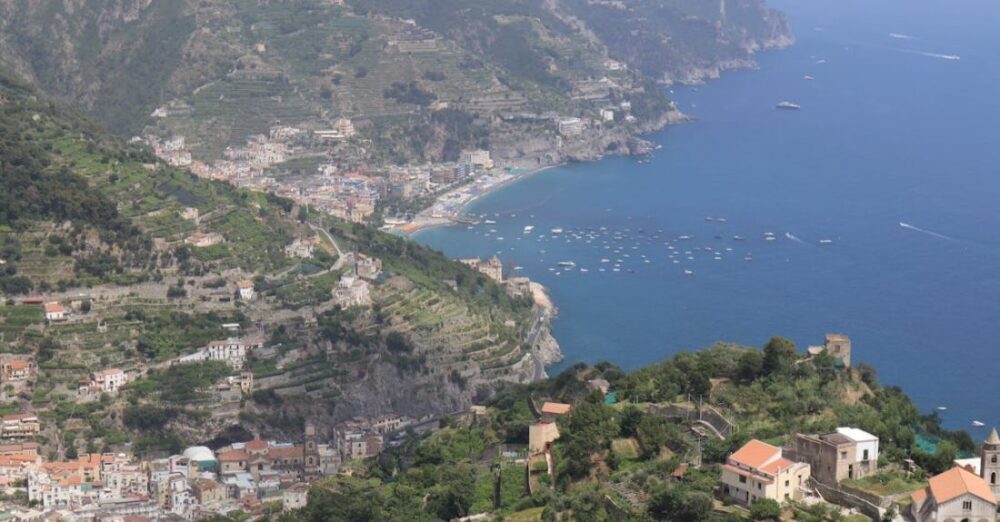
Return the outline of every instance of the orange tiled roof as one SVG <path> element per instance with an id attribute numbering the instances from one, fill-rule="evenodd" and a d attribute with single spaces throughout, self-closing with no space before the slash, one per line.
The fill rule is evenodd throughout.
<path id="1" fill-rule="evenodd" d="M 930 479 L 928 488 L 936 503 L 940 504 L 966 494 L 970 494 L 991 503 L 996 504 L 996 499 L 987 483 L 980 477 L 960 467 L 955 467 L 947 471 L 935 476 Z"/>
<path id="2" fill-rule="evenodd" d="M 755 439 L 752 439 L 742 447 L 730 456 L 730 459 L 738 463 L 754 469 L 760 468 L 780 454 L 781 449 L 771 445 Z"/>
<path id="3" fill-rule="evenodd" d="M 259 439 L 255 439 L 245 443 L 245 448 L 249 450 L 262 450 L 268 448 L 268 444 L 266 441 Z"/>
<path id="4" fill-rule="evenodd" d="M 773 462 L 762 467 L 761 470 L 767 473 L 772 474 L 776 474 L 781 470 L 789 468 L 796 463 L 786 458 L 781 458 Z"/>
<path id="5" fill-rule="evenodd" d="M 64 307 L 60 304 L 56 302 L 51 302 L 49 303 L 45 303 L 44 308 L 46 313 L 56 313 L 65 311 Z"/>
<path id="6" fill-rule="evenodd" d="M 300 446 L 295 446 L 293 447 L 279 447 L 271 448 L 268 452 L 268 457 L 272 459 L 295 458 L 303 458 L 303 448 Z"/>
<path id="7" fill-rule="evenodd" d="M 244 461 L 248 460 L 248 456 L 246 452 L 242 450 L 226 450 L 218 453 L 217 457 L 220 462 L 235 462 Z"/>
<path id="8" fill-rule="evenodd" d="M 18 360 L 13 360 L 8 363 L 8 367 L 13 370 L 21 370 L 29 368 L 29 361 L 21 359 L 16 359 Z"/>
<path id="9" fill-rule="evenodd" d="M 542 407 L 541 412 L 547 414 L 551 414 L 560 415 L 568 413 L 571 410 L 572 406 L 568 404 L 552 402 L 545 402 Z"/>

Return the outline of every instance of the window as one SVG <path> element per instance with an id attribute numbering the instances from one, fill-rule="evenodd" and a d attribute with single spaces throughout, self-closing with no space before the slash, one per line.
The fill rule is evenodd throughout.
<path id="1" fill-rule="evenodd" d="M 758 482 L 756 485 L 758 490 L 762 489 L 762 483 Z"/>
<path id="2" fill-rule="evenodd" d="M 842 451 L 840 454 L 840 458 L 843 460 L 846 460 L 847 456 L 847 452 L 846 451 Z"/>
<path id="3" fill-rule="evenodd" d="M 997 482 L 997 476 L 996 472 L 992 472 L 990 477 L 990 483 L 992 484 L 996 484 Z"/>
<path id="4" fill-rule="evenodd" d="M 869 451 L 870 450 L 867 449 L 863 450 L 863 460 L 867 461 L 868 459 L 869 461 Z"/>
<path id="5" fill-rule="evenodd" d="M 788 487 L 790 485 L 790 481 L 788 480 L 786 480 L 785 483 L 785 487 Z"/>
<path id="6" fill-rule="evenodd" d="M 966 511 L 968 511 L 972 509 L 972 501 L 963 501 L 962 505 L 962 509 Z"/>
<path id="7" fill-rule="evenodd" d="M 991 456 L 991 463 L 997 463 L 997 455 L 995 454 Z"/>
<path id="8" fill-rule="evenodd" d="M 784 495 L 784 499 L 787 500 L 789 500 L 790 497 L 788 493 L 785 493 Z"/>
<path id="9" fill-rule="evenodd" d="M 740 475 L 739 478 L 739 482 L 742 483 L 746 483 L 747 481 L 746 477 L 742 475 Z"/>

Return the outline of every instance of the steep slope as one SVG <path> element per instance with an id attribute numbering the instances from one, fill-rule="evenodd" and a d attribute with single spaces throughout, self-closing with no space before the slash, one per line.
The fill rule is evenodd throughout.
<path id="1" fill-rule="evenodd" d="M 51 95 L 79 104 L 118 133 L 185 137 L 195 160 L 219 160 L 227 146 L 242 146 L 250 135 L 265 134 L 277 124 L 309 131 L 329 129 L 342 117 L 354 121 L 358 136 L 344 145 L 309 139 L 295 144 L 301 155 L 334 157 L 345 170 L 363 166 L 455 160 L 462 149 L 491 148 L 502 161 L 545 155 L 539 150 L 557 148 L 555 121 L 576 116 L 595 121 L 600 136 L 563 155 L 538 162 L 588 158 L 624 148 L 628 137 L 658 128 L 670 120 L 672 106 L 652 80 L 692 80 L 716 74 L 720 68 L 750 65 L 753 51 L 787 43 L 786 22 L 760 0 L 596 2 L 577 0 L 414 1 L 356 0 L 346 3 L 327 0 L 257 1 L 210 0 L 165 2 L 143 0 L 35 2 L 0 0 L 0 57 Z M 631 118 L 605 119 L 600 111 L 623 103 L 631 104 Z"/>
<path id="2" fill-rule="evenodd" d="M 298 434 L 306 417 L 326 428 L 350 416 L 404 412 L 414 415 L 439 414 L 467 407 L 477 394 L 487 394 L 501 382 L 527 382 L 537 377 L 536 356 L 525 342 L 529 332 L 548 332 L 527 298 L 511 295 L 484 275 L 424 247 L 359 225 L 352 226 L 276 197 L 240 190 L 161 163 L 143 149 L 106 134 L 93 124 L 49 101 L 8 73 L 0 71 L 0 267 L 0 360 L 25 360 L 38 371 L 29 379 L 0 389 L 0 411 L 39 413 L 49 449 L 119 448 L 132 441 L 140 451 L 166 449 L 211 438 L 238 425 L 273 434 Z M 378 278 L 369 276 L 370 301 L 351 305 L 335 300 L 334 288 L 355 274 L 361 253 L 384 263 Z M 214 340 L 250 345 L 244 361 L 199 360 Z M 123 369 L 131 383 L 123 390 L 106 394 L 90 386 L 95 372 L 111 368 Z M 254 373 L 253 390 L 240 388 L 241 369 Z M 46 317 L 41 302 L 59 304 L 66 311 Z"/>

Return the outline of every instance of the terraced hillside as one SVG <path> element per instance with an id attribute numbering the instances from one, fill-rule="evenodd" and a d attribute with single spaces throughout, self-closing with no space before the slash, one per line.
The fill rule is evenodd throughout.
<path id="1" fill-rule="evenodd" d="M 181 444 L 206 440 L 239 425 L 277 434 L 297 433 L 305 416 L 332 425 L 348 416 L 400 412 L 439 414 L 462 408 L 500 384 L 537 379 L 535 358 L 523 339 L 537 324 L 531 301 L 512 297 L 485 276 L 422 246 L 361 226 L 350 225 L 271 196 L 243 191 L 160 164 L 145 151 L 102 134 L 81 117 L 66 113 L 11 77 L 0 74 L 0 185 L 4 203 L 0 223 L 0 361 L 18 360 L 35 369 L 27 380 L 0 386 L 0 410 L 34 412 L 44 421 L 41 439 L 48 450 L 70 452 L 122 448 L 130 441 L 138 451 L 170 450 Z M 371 282 L 373 303 L 343 308 L 334 301 L 335 286 L 357 270 L 352 259 L 363 253 L 384 262 L 381 276 Z M 224 361 L 208 355 L 210 346 L 238 342 L 247 347 L 245 359 Z M 129 384 L 121 390 L 107 390 L 93 384 L 102 372 L 122 370 Z M 284 247 L 295 240 L 309 239 L 310 252 L 287 258 Z M 254 374 L 253 394 L 242 386 L 247 372 Z M 220 243 L 202 246 L 191 243 L 215 236 Z"/>
<path id="2" fill-rule="evenodd" d="M 328 129 L 338 117 L 353 119 L 359 134 L 347 151 L 338 149 L 336 156 L 356 158 L 361 165 L 453 160 L 462 148 L 488 147 L 517 160 L 525 144 L 554 131 L 513 117 L 526 114 L 549 121 L 561 117 L 600 118 L 600 108 L 628 101 L 637 122 L 608 121 L 603 125 L 630 136 L 663 126 L 672 106 L 651 80 L 697 78 L 716 68 L 748 64 L 753 50 L 786 42 L 784 19 L 766 8 L 763 0 L 721 0 L 717 3 L 683 0 L 630 4 L 568 0 L 507 0 L 443 1 L 355 0 L 344 5 L 324 0 L 207 0 L 38 3 L 0 0 L 0 57 L 48 93 L 79 104 L 119 133 L 186 137 L 196 160 L 218 160 L 226 146 L 242 145 L 248 135 L 266 133 L 271 125 L 291 125 L 306 130 Z M 594 95 L 592 82 L 605 79 L 612 83 L 611 93 Z M 328 143 L 303 143 L 321 153 L 330 152 Z M 415 95 L 390 95 L 399 85 Z M 458 111 L 460 118 L 441 116 L 443 110 Z"/>

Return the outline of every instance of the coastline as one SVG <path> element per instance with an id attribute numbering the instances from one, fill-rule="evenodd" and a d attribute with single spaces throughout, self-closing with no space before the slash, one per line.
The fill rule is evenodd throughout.
<path id="1" fill-rule="evenodd" d="M 630 146 L 618 153 L 608 153 L 603 150 L 599 153 L 582 157 L 573 153 L 566 155 L 559 161 L 536 167 L 527 167 L 515 173 L 490 174 L 482 176 L 471 184 L 456 188 L 438 196 L 431 206 L 421 211 L 412 219 L 404 224 L 388 227 L 388 230 L 408 238 L 422 231 L 443 226 L 465 223 L 463 219 L 469 206 L 480 199 L 494 192 L 547 170 L 577 162 L 595 162 L 612 155 L 641 157 L 648 154 L 657 147 L 643 138 L 664 129 L 670 125 L 693 121 L 695 118 L 675 109 L 664 113 L 654 122 L 639 128 L 637 133 L 625 135 L 624 140 L 631 142 Z M 508 160 L 514 163 L 539 163 L 543 158 L 531 156 Z M 548 156 L 562 152 L 557 150 L 546 151 Z M 609 138 L 622 139 L 622 136 L 608 135 Z"/>

